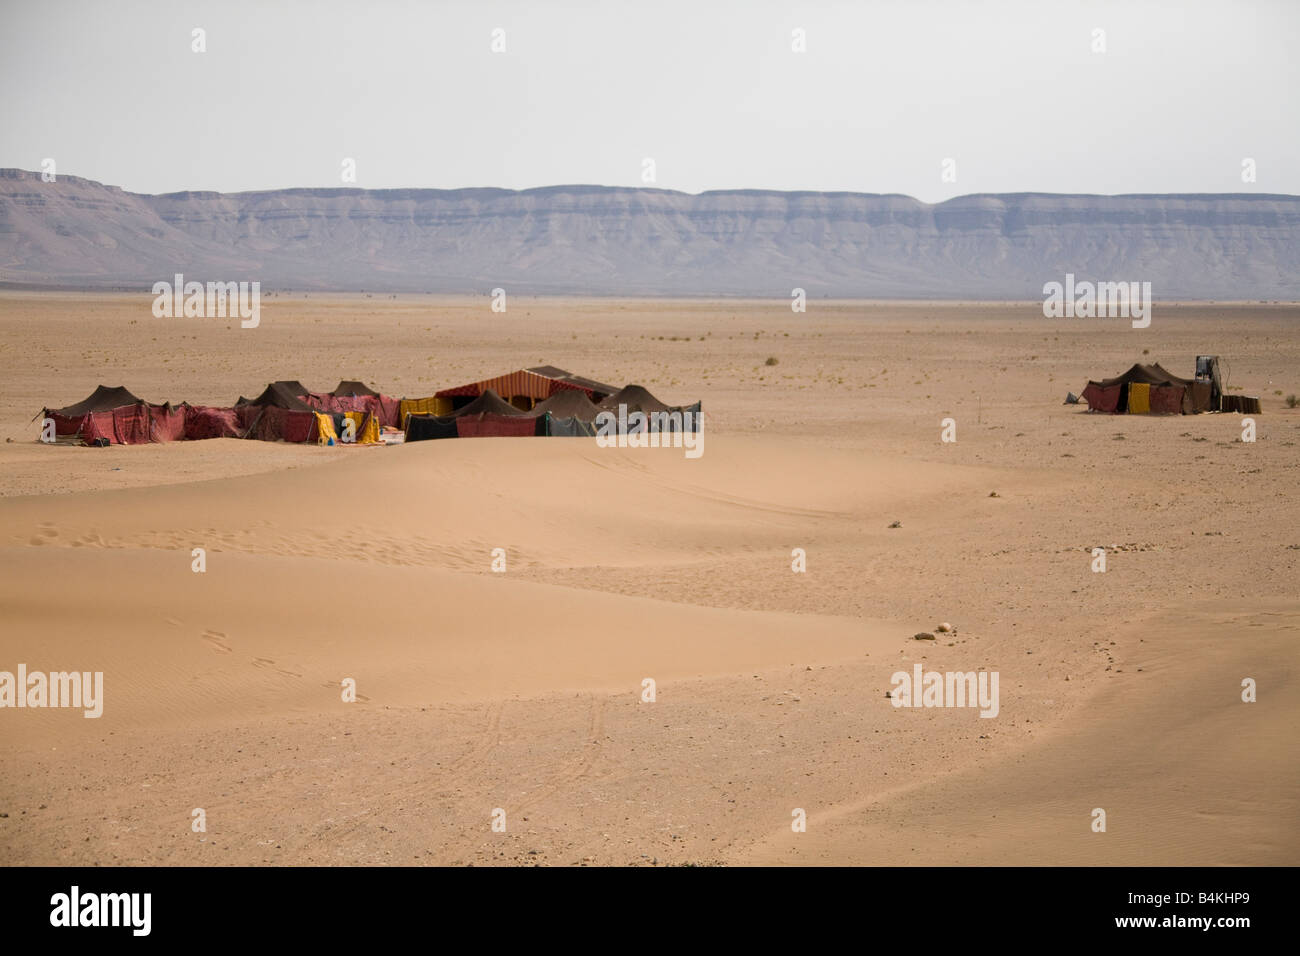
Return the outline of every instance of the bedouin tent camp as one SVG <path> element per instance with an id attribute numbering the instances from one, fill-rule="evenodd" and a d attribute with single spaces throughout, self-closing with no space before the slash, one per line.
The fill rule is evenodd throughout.
<path id="1" fill-rule="evenodd" d="M 638 385 L 627 385 L 598 404 L 601 410 L 617 413 L 622 405 L 627 413 L 640 412 L 646 416 L 646 427 L 650 432 L 697 431 L 702 404 L 698 401 L 692 405 L 682 406 L 670 406 L 658 399 L 645 388 Z"/>
<path id="2" fill-rule="evenodd" d="M 1212 387 L 1210 383 L 1186 379 L 1173 375 L 1157 363 L 1152 365 L 1135 364 L 1125 372 L 1113 378 L 1089 382 L 1081 396 L 1087 401 L 1090 411 L 1117 414 L 1191 414 L 1211 410 Z"/>
<path id="3" fill-rule="evenodd" d="M 123 386 L 111 387 L 99 385 L 88 397 L 80 402 L 59 409 L 43 408 L 41 417 L 53 419 L 55 436 L 77 436 L 86 444 L 136 444 L 182 440 L 184 436 L 185 413 L 183 406 L 174 408 L 170 404 L 154 405 L 139 398 Z"/>

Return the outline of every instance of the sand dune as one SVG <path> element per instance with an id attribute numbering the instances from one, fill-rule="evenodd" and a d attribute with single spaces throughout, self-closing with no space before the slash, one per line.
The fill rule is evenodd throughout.
<path id="1" fill-rule="evenodd" d="M 191 573 L 188 552 L 135 550 L 120 554 L 82 550 L 69 554 L 47 549 L 38 555 L 6 549 L 0 556 L 0 599 L 9 611 L 13 631 L 3 644 L 7 660 L 27 662 L 30 670 L 103 670 L 107 687 L 104 717 L 86 721 L 78 711 L 33 711 L 23 739 L 31 744 L 41 727 L 54 742 L 168 725 L 230 724 L 254 715 L 327 713 L 341 709 L 340 680 L 354 678 L 362 704 L 395 705 L 443 704 L 558 692 L 639 693 L 645 676 L 664 682 L 805 661 L 840 661 L 895 644 L 886 624 L 853 619 L 701 608 L 655 600 L 437 570 L 215 553 L 205 574 Z M 74 581 L 73 595 L 50 604 L 52 581 Z"/>
<path id="2" fill-rule="evenodd" d="M 811 819 L 807 834 L 779 832 L 742 857 L 747 864 L 834 863 L 847 860 L 895 865 L 1194 865 L 1292 865 L 1297 847 L 1295 820 L 1300 819 L 1300 694 L 1294 649 L 1300 636 L 1300 612 L 1293 603 L 1182 610 L 1178 620 L 1162 617 L 1135 629 L 1144 645 L 1127 661 L 1124 676 L 1100 690 L 1072 719 L 1019 755 L 972 767 L 937 782 L 921 781 L 904 796 L 895 793 L 832 809 Z M 1270 674 L 1266 693 L 1253 705 L 1241 700 L 1241 679 L 1262 673 Z M 1095 808 L 1107 811 L 1105 833 L 1092 831 Z M 1225 641 L 1225 634 L 1247 628 L 1240 639 Z"/>
<path id="3" fill-rule="evenodd" d="M 1036 320 L 977 311 L 832 313 L 778 338 L 734 306 L 571 305 L 534 303 L 538 328 L 579 328 L 574 368 L 648 383 L 671 399 L 705 399 L 706 454 L 695 461 L 672 449 L 601 449 L 581 439 L 475 439 L 376 449 L 301 448 L 228 441 L 102 449 L 0 444 L 0 668 L 104 671 L 105 715 L 91 720 L 72 710 L 0 710 L 0 863 L 928 863 L 1295 863 L 1300 857 L 1296 807 L 1296 580 L 1300 515 L 1289 506 L 1298 418 L 1268 392 L 1257 445 L 1233 442 L 1239 424 L 1225 415 L 1169 420 L 1089 416 L 1060 403 L 1059 391 L 1088 370 L 1088 355 L 1132 352 L 1095 330 L 1049 342 Z M 1152 327 L 1152 346 L 1229 352 L 1237 380 L 1284 386 L 1300 352 L 1288 317 L 1243 310 L 1234 327 L 1194 311 Z M 77 386 L 129 361 L 132 310 L 111 301 L 83 360 L 68 352 L 0 351 L 15 392 L 0 398 L 0 423 L 20 437 L 37 396 L 72 387 L 56 369 L 76 367 Z M 967 709 L 896 710 L 885 696 L 894 671 L 998 670 L 1003 696 L 996 720 Z M 306 328 L 302 378 L 338 379 L 338 352 L 358 336 L 347 302 L 268 309 L 269 342 Z M 243 389 L 242 341 L 205 330 L 180 379 L 199 401 Z M 485 331 L 452 306 L 434 314 L 462 356 L 441 378 L 523 363 L 507 332 Z M 423 331 L 403 324 L 428 307 L 404 302 L 368 315 L 377 364 L 401 370 Z M 706 325 L 724 340 L 693 343 L 699 387 L 653 379 L 678 360 L 657 337 Z M 34 297 L 3 313 L 19 344 L 69 320 L 52 298 Z M 938 420 L 956 415 L 960 442 L 940 446 Z M 911 638 L 944 619 L 959 629 L 932 642 Z M 147 393 L 176 377 L 157 366 L 141 373 Z M 1107 574 L 1088 570 L 1095 544 L 1110 549 Z M 1244 676 L 1259 680 L 1259 703 L 1239 701 Z M 492 833 L 488 815 L 499 806 L 511 820 L 507 833 Z M 776 391 L 759 357 L 780 350 Z M 1088 830 L 1093 807 L 1107 809 L 1108 832 Z M 791 549 L 807 551 L 807 574 L 791 573 Z M 341 701 L 342 678 L 356 679 L 358 702 Z M 207 833 L 190 829 L 193 808 L 208 811 Z M 206 573 L 190 570 L 194 547 L 207 549 Z M 790 831 L 793 810 L 807 811 L 807 833 Z M 491 571 L 492 549 L 505 548 L 507 571 Z M 643 678 L 656 680 L 656 702 L 641 701 Z M 392 387 L 416 394 L 421 372 Z"/>

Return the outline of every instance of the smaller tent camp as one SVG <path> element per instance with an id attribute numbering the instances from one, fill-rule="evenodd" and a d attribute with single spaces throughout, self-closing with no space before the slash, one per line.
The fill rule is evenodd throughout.
<path id="1" fill-rule="evenodd" d="M 40 416 L 54 420 L 55 436 L 78 437 L 86 444 L 136 444 L 181 440 L 184 436 L 185 411 L 183 407 L 173 408 L 170 404 L 154 405 L 139 398 L 123 386 L 111 387 L 100 385 L 83 401 L 58 409 L 44 408 Z"/>
<path id="2" fill-rule="evenodd" d="M 1146 414 L 1189 414 L 1211 410 L 1211 383 L 1186 379 L 1173 375 L 1157 363 L 1152 365 L 1135 364 L 1122 374 L 1113 378 L 1089 382 L 1082 394 L 1092 412 Z"/>

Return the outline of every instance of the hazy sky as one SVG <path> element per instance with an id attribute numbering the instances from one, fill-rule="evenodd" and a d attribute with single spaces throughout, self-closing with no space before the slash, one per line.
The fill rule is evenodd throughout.
<path id="1" fill-rule="evenodd" d="M 721 187 L 902 192 L 931 202 L 971 192 L 1300 192 L 1300 0 L 1205 2 L 721 2 L 527 0 L 523 2 L 80 2 L 0 0 L 0 166 L 35 169 L 52 157 L 58 170 L 143 192 L 340 185 L 343 159 L 356 159 L 356 185 L 370 188 L 497 186 L 520 188 L 568 183 L 643 185 L 643 159 L 654 159 L 657 186 L 693 192 Z M 191 51 L 195 27 L 206 30 L 206 53 Z M 792 52 L 795 29 L 806 31 L 806 53 Z M 1245 158 L 1255 160 L 1256 182 L 1241 180 Z M 954 159 L 955 182 L 943 181 L 944 159 Z M 505 53 L 490 49 L 497 28 L 504 31 Z M 1093 52 L 1098 28 L 1104 31 L 1105 52 Z"/>

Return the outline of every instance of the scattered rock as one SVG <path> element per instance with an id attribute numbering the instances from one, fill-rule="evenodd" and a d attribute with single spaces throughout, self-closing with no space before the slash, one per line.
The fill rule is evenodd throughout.
<path id="1" fill-rule="evenodd" d="M 920 632 L 913 636 L 913 640 L 928 640 L 932 641 L 936 639 L 934 634 L 927 632 Z"/>
<path id="2" fill-rule="evenodd" d="M 937 632 L 944 633 L 950 633 L 954 630 L 951 624 L 944 622 L 938 625 L 935 629 Z"/>
<path id="3" fill-rule="evenodd" d="M 892 699 L 891 691 L 886 691 L 884 695 L 886 699 Z M 7 814 L 0 814 L 0 816 L 7 816 Z"/>
<path id="4" fill-rule="evenodd" d="M 1001 496 L 995 491 L 991 491 L 988 497 L 993 498 L 997 498 Z"/>
<path id="5" fill-rule="evenodd" d="M 901 528 L 902 526 L 901 521 L 894 520 L 888 527 L 892 529 L 895 528 Z"/>

